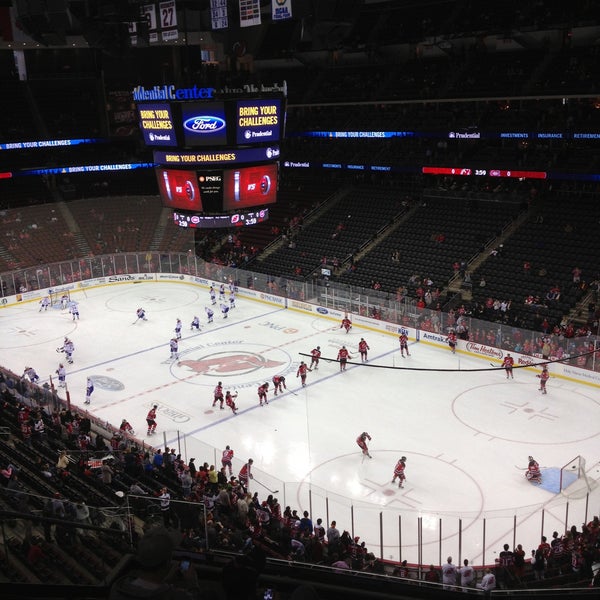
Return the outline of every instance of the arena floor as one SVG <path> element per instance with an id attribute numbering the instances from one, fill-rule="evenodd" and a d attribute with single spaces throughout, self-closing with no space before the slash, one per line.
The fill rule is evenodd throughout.
<path id="1" fill-rule="evenodd" d="M 65 355 L 56 353 L 66 335 L 75 343 L 74 364 L 68 366 L 67 382 L 72 403 L 117 426 L 126 417 L 141 438 L 155 446 L 175 446 L 185 457 L 216 464 L 226 443 L 234 449 L 236 470 L 252 456 L 255 478 L 250 488 L 264 496 L 274 490 L 282 505 L 309 511 L 313 519 L 336 520 L 339 528 L 360 537 L 376 555 L 426 564 L 442 562 L 451 554 L 455 563 L 465 557 L 475 564 L 492 563 L 504 544 L 522 543 L 527 552 L 538 545 L 540 537 L 590 520 L 599 505 L 600 492 L 595 488 L 587 504 L 582 480 L 575 478 L 564 494 L 556 493 L 558 469 L 580 454 L 587 460 L 586 470 L 591 481 L 600 477 L 600 399 L 597 389 L 552 377 L 548 383 L 548 395 L 540 395 L 534 372 L 517 368 L 514 380 L 506 380 L 503 370 L 470 372 L 488 366 L 487 362 L 419 343 L 410 344 L 411 357 L 401 358 L 396 337 L 354 328 L 348 335 L 332 321 L 240 298 L 226 320 L 216 311 L 213 324 L 208 325 L 204 309 L 210 302 L 207 289 L 188 284 L 143 282 L 76 292 L 72 297 L 79 302 L 80 321 L 56 305 L 41 313 L 35 302 L 0 309 L 2 363 L 18 373 L 30 365 L 47 381 Z M 302 355 L 319 344 L 324 357 L 334 358 L 344 344 L 357 361 L 356 346 L 363 336 L 371 348 L 367 365 L 353 364 L 342 374 L 337 363 L 322 360 L 319 369 L 309 373 L 305 389 L 295 375 Z M 277 374 L 286 376 L 288 390 L 275 398 L 270 390 L 268 407 L 258 405 L 256 387 Z M 212 407 L 212 391 L 218 381 L 238 394 L 238 414 Z M 528 455 L 536 456 L 545 473 L 543 486 L 530 485 L 523 477 Z M 184 322 L 178 361 L 169 360 L 169 344 L 178 317 Z M 391 484 L 394 466 L 401 455 L 407 456 L 405 488 Z M 158 405 L 157 434 L 146 437 L 145 416 L 153 403 Z M 354 440 L 363 431 L 369 431 L 371 459 L 363 457 Z M 90 406 L 84 405 L 86 377 L 94 379 L 95 389 Z M 200 317 L 202 332 L 189 331 L 194 314 Z M 136 308 L 146 309 L 148 321 L 136 321 Z M 441 371 L 405 370 L 407 366 Z"/>

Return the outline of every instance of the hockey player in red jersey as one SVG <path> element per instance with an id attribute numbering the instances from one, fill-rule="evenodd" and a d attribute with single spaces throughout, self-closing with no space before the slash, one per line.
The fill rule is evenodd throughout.
<path id="1" fill-rule="evenodd" d="M 343 347 L 338 351 L 337 360 L 339 361 L 340 365 L 340 371 L 345 371 L 346 369 L 347 360 L 352 358 L 349 354 L 349 353 L 345 346 L 341 346 Z"/>
<path id="2" fill-rule="evenodd" d="M 122 433 L 127 434 L 133 435 L 136 433 L 131 425 L 126 419 L 122 419 L 122 422 L 119 429 Z"/>
<path id="3" fill-rule="evenodd" d="M 237 391 L 233 396 L 229 390 L 227 390 L 225 396 L 225 404 L 231 409 L 234 414 L 237 414 L 237 408 L 235 403 L 235 399 L 237 399 L 238 395 Z"/>
<path id="4" fill-rule="evenodd" d="M 321 356 L 320 346 L 315 347 L 310 353 L 312 358 L 311 359 L 311 363 L 309 368 L 312 370 L 314 368 L 316 371 L 318 368 L 319 360 Z"/>
<path id="5" fill-rule="evenodd" d="M 150 435 L 156 432 L 155 431 L 157 426 L 156 420 L 156 411 L 159 405 L 154 405 L 148 413 L 146 418 L 147 424 L 147 435 Z"/>
<path id="6" fill-rule="evenodd" d="M 223 449 L 221 462 L 223 467 L 227 468 L 231 477 L 232 473 L 232 460 L 234 455 L 234 451 L 227 444 L 225 451 Z"/>
<path id="7" fill-rule="evenodd" d="M 312 371 L 312 369 L 307 366 L 305 362 L 302 361 L 299 366 L 297 372 L 297 377 L 301 377 L 301 381 L 302 387 L 306 387 L 306 381 L 307 371 Z"/>
<path id="8" fill-rule="evenodd" d="M 345 328 L 347 334 L 349 331 L 352 327 L 352 323 L 348 316 L 346 315 L 342 320 L 340 327 L 341 328 Z"/>
<path id="9" fill-rule="evenodd" d="M 507 379 L 512 378 L 510 379 L 514 378 L 513 375 L 514 358 L 508 353 L 504 359 L 502 365 L 502 366 L 505 370 Z"/>
<path id="10" fill-rule="evenodd" d="M 260 406 L 263 406 L 263 403 L 268 405 L 267 394 L 269 388 L 269 384 L 270 383 L 266 382 L 265 383 L 259 386 L 257 390 L 259 401 Z"/>
<path id="11" fill-rule="evenodd" d="M 542 481 L 542 477 L 538 462 L 530 455 L 528 458 L 528 467 L 525 473 L 527 480 L 534 483 L 541 484 Z"/>
<path id="12" fill-rule="evenodd" d="M 452 329 L 447 336 L 447 341 L 453 355 L 456 351 L 457 338 L 456 333 Z"/>
<path id="13" fill-rule="evenodd" d="M 253 476 L 251 472 L 251 468 L 254 460 L 250 458 L 247 463 L 244 464 L 240 471 L 238 475 L 238 479 L 243 488 L 247 493 L 249 479 L 253 479 Z"/>
<path id="14" fill-rule="evenodd" d="M 408 337 L 405 333 L 401 333 L 399 336 L 399 340 L 401 353 L 402 357 L 404 357 L 406 351 L 406 356 L 410 356 L 410 354 L 408 348 Z"/>
<path id="15" fill-rule="evenodd" d="M 224 411 L 224 399 L 222 383 L 223 382 L 219 381 L 213 392 L 214 397 L 212 407 L 216 407 L 215 406 L 218 401 L 220 404 L 220 409 Z"/>
<path id="16" fill-rule="evenodd" d="M 544 365 L 541 373 L 536 376 L 540 379 L 540 386 L 539 391 L 543 392 L 542 393 L 542 394 L 546 394 L 547 393 L 546 388 L 546 383 L 550 377 L 548 370 L 548 366 Z"/>
<path id="17" fill-rule="evenodd" d="M 364 338 L 361 338 L 361 339 L 358 345 L 358 349 L 361 357 L 361 362 L 367 362 L 368 358 L 367 357 L 367 351 L 371 349 L 370 348 Z"/>
<path id="18" fill-rule="evenodd" d="M 402 456 L 398 461 L 394 469 L 394 475 L 392 480 L 392 484 L 395 483 L 396 479 L 399 478 L 399 488 L 403 488 L 403 483 L 406 479 L 404 472 L 406 464 L 406 457 Z"/>
<path id="19" fill-rule="evenodd" d="M 371 458 L 372 458 L 369 453 L 366 441 L 367 440 L 371 441 L 371 436 L 366 432 L 362 432 L 355 441 L 361 449 L 363 454 Z"/>
<path id="20" fill-rule="evenodd" d="M 283 393 L 284 388 L 285 389 L 287 390 L 286 381 L 284 376 L 282 375 L 275 375 L 272 380 L 272 381 L 274 385 L 274 396 L 278 395 L 278 392 Z"/>

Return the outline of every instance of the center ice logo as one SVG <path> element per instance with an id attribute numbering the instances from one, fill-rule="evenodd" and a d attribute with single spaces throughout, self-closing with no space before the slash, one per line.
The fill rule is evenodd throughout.
<path id="1" fill-rule="evenodd" d="M 242 375 L 254 372 L 259 369 L 272 368 L 280 367 L 286 363 L 281 361 L 271 360 L 258 353 L 246 352 L 227 351 L 219 353 L 213 354 L 208 357 L 195 360 L 183 360 L 178 362 L 178 366 L 187 368 L 196 373 L 206 375 Z"/>

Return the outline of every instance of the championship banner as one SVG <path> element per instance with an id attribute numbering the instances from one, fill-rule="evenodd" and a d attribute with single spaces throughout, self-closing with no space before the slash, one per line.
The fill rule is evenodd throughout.
<path id="1" fill-rule="evenodd" d="M 176 5 L 175 0 L 167 0 L 159 3 L 159 8 L 162 42 L 174 41 L 178 40 L 179 35 L 178 30 Z"/>
<path id="2" fill-rule="evenodd" d="M 149 43 L 154 43 L 158 42 L 158 26 L 156 6 L 155 4 L 148 4 L 140 6 L 140 16 L 147 21 L 148 26 L 149 38 Z"/>
<path id="3" fill-rule="evenodd" d="M 229 28 L 228 17 L 227 0 L 210 0 L 211 14 L 211 25 L 213 30 L 225 29 Z"/>
<path id="4" fill-rule="evenodd" d="M 261 23 L 260 4 L 260 0 L 239 0 L 240 22 L 240 27 L 248 27 L 262 24 Z"/>
<path id="5" fill-rule="evenodd" d="M 272 0 L 272 20 L 277 21 L 291 19 L 292 17 L 292 8 L 291 4 L 292 0 Z"/>

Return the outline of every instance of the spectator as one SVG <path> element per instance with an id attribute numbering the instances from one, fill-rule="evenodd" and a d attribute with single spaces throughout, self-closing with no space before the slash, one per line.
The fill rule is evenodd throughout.
<path id="1" fill-rule="evenodd" d="M 481 581 L 476 587 L 486 592 L 487 593 L 496 588 L 496 579 L 494 575 L 489 568 L 485 568 L 485 573 Z"/>
<path id="2" fill-rule="evenodd" d="M 452 589 L 457 583 L 457 571 L 456 567 L 452 563 L 452 558 L 453 557 L 449 556 L 446 563 L 442 567 L 442 580 L 445 589 Z"/>
<path id="3" fill-rule="evenodd" d="M 460 574 L 460 584 L 462 588 L 468 589 L 473 587 L 475 577 L 475 573 L 473 567 L 469 565 L 469 561 L 465 558 L 463 562 L 464 566 L 458 569 L 458 573 Z"/>

